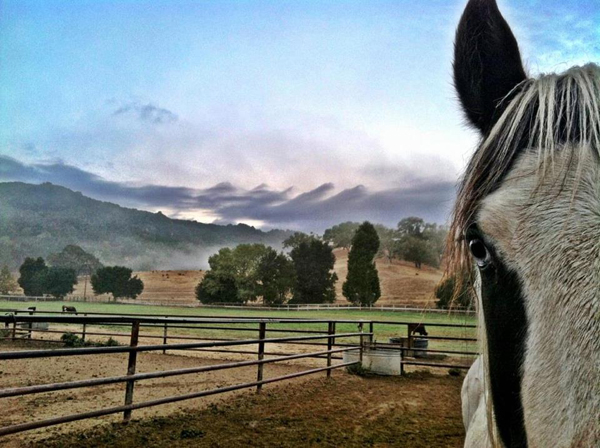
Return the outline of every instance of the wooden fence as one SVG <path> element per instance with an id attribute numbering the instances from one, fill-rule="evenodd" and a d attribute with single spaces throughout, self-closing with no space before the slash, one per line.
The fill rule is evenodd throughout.
<path id="1" fill-rule="evenodd" d="M 68 314 L 27 310 L 9 310 L 7 314 L 0 316 L 0 324 L 4 324 L 4 335 L 0 338 L 6 341 L 27 340 L 59 343 L 56 339 L 41 339 L 37 336 L 66 332 L 39 326 L 44 323 L 81 326 L 72 332 L 84 340 L 90 336 L 128 337 L 128 344 L 123 346 L 66 348 L 10 351 L 0 352 L 0 361 L 6 362 L 18 359 L 42 359 L 69 356 L 128 354 L 127 375 L 0 389 L 0 399 L 33 394 L 119 383 L 125 384 L 123 405 L 8 426 L 0 429 L 1 436 L 44 427 L 122 412 L 124 421 L 129 421 L 133 410 L 254 387 L 259 393 L 263 385 L 322 372 L 329 377 L 332 370 L 355 365 L 361 361 L 343 362 L 343 352 L 359 351 L 361 360 L 363 351 L 374 344 L 375 329 L 380 325 L 402 325 L 407 327 L 408 344 L 404 347 L 388 344 L 381 344 L 400 350 L 403 355 L 414 349 L 411 339 L 418 328 L 425 325 L 429 328 L 454 327 L 473 329 L 474 325 L 463 325 L 436 323 L 418 324 L 407 322 L 278 318 L 203 317 L 159 316 L 136 314 L 102 314 L 98 313 Z M 135 384 L 139 381 L 238 368 L 256 366 L 256 381 L 215 388 L 141 402 L 134 402 Z M 252 355 L 252 359 L 191 368 L 142 373 L 136 372 L 138 353 L 172 351 L 202 351 L 234 353 Z M 272 378 L 264 378 L 264 365 L 304 358 L 323 359 L 326 365 Z M 250 332 L 257 334 L 257 338 L 224 338 L 185 336 L 174 332 L 191 329 L 239 333 Z M 449 365 L 424 361 L 403 356 L 402 365 L 469 368 L 469 365 Z M 308 346 L 309 352 L 267 351 L 268 343 L 286 346 Z M 428 353 L 441 353 L 472 356 L 478 355 L 473 351 L 424 349 Z M 427 339 L 473 342 L 474 338 L 429 335 Z M 161 340 L 159 344 L 139 345 L 141 337 Z M 342 324 L 355 326 L 356 331 L 336 332 Z M 140 334 L 143 329 L 151 330 L 149 334 Z M 283 334 L 278 337 L 269 337 L 275 333 Z M 116 329 L 108 331 L 101 331 L 112 327 Z M 125 332 L 119 330 L 124 327 L 129 329 Z M 156 334 L 156 330 L 162 330 L 162 334 Z M 91 327 L 100 325 L 100 330 Z M 256 346 L 253 351 L 247 346 Z M 314 329 L 317 325 L 325 328 Z"/>
<path id="2" fill-rule="evenodd" d="M 309 311 L 342 310 L 409 312 L 445 313 L 474 315 L 475 311 L 471 309 L 466 309 L 459 307 L 454 307 L 450 309 L 440 309 L 433 307 L 416 307 L 410 304 L 378 305 L 365 306 L 335 303 L 329 304 L 288 304 L 277 306 L 268 306 L 260 304 L 254 304 L 234 305 L 226 303 L 209 304 L 203 304 L 199 302 L 192 302 L 172 300 L 150 300 L 129 299 L 109 300 L 92 297 L 87 298 L 70 295 L 61 300 L 51 296 L 34 296 L 0 295 L 0 300 L 18 302 L 57 302 L 61 301 L 72 302 L 83 302 L 137 305 L 162 306 L 193 308 L 207 308 L 230 309 L 276 311 Z"/>

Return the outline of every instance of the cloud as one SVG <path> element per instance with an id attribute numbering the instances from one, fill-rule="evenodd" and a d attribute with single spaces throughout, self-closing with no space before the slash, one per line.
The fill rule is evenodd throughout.
<path id="1" fill-rule="evenodd" d="M 138 102 L 131 102 L 120 107 L 113 112 L 112 116 L 127 115 L 132 115 L 136 117 L 141 121 L 156 124 L 171 123 L 178 120 L 178 116 L 174 113 L 164 108 L 158 107 L 150 103 L 146 104 L 142 104 Z"/>
<path id="2" fill-rule="evenodd" d="M 0 155 L 0 181 L 18 181 L 32 183 L 49 182 L 79 191 L 94 198 L 116 202 L 122 205 L 132 206 L 158 207 L 167 205 L 177 208 L 187 208 L 187 203 L 193 199 L 193 190 L 182 187 L 173 187 L 154 185 L 137 186 L 126 183 L 108 181 L 97 175 L 62 162 L 29 164 L 25 164 L 13 158 Z"/>
<path id="3" fill-rule="evenodd" d="M 412 215 L 420 216 L 429 221 L 445 222 L 455 194 L 454 183 L 450 181 L 414 180 L 411 185 L 375 190 L 359 185 L 338 191 L 333 183 L 325 183 L 311 190 L 297 193 L 292 187 L 278 190 L 263 184 L 251 189 L 240 188 L 228 182 L 219 183 L 209 188 L 197 189 L 150 184 L 146 185 L 109 181 L 95 174 L 62 162 L 27 164 L 6 156 L 0 156 L 0 181 L 19 181 L 33 183 L 50 182 L 79 191 L 93 198 L 111 201 L 123 205 L 156 211 L 162 209 L 177 218 L 210 216 L 215 223 L 261 223 L 264 228 L 287 228 L 319 232 L 339 222 L 350 220 L 357 221 L 368 220 L 394 226 L 401 218 Z"/>

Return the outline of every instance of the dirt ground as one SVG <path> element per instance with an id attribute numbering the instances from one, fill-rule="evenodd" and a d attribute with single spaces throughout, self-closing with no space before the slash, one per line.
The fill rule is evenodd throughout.
<path id="1" fill-rule="evenodd" d="M 109 424 L 90 430 L 71 433 L 39 441 L 28 446 L 37 448 L 92 447 L 223 447 L 270 447 L 341 447 L 348 448 L 371 447 L 395 447 L 434 448 L 461 447 L 464 442 L 464 432 L 460 416 L 460 378 L 419 373 L 403 377 L 363 377 L 337 372 L 331 381 L 314 377 L 302 383 L 282 383 L 268 387 L 259 395 L 247 392 L 210 405 L 201 410 L 165 417 L 149 418 L 133 422 L 126 426 L 119 424 Z"/>
<path id="2" fill-rule="evenodd" d="M 111 354 L 105 355 L 16 360 L 0 363 L 0 389 L 36 384 L 46 384 L 127 374 L 127 354 Z M 114 406 L 123 405 L 125 383 L 89 388 L 84 388 L 0 399 L 0 409 L 8 412 L 0 411 L 0 427 Z M 256 366 L 240 368 L 136 382 L 133 402 L 139 402 L 256 380 L 257 370 Z M 175 354 L 168 351 L 166 355 L 159 353 L 138 353 L 137 373 L 195 367 L 248 359 L 247 355 L 189 352 Z M 21 447 L 34 440 L 68 431 L 92 428 L 103 422 L 116 422 L 122 420 L 120 414 L 95 419 L 91 419 L 28 432 L 0 439 L 0 447 Z M 178 411 L 199 409 L 221 401 L 238 392 L 224 394 L 133 411 L 134 417 L 166 416 Z M 307 359 L 290 362 L 264 365 L 264 378 L 289 374 L 312 367 L 324 365 L 324 360 Z M 32 349 L 31 343 L 18 343 L 14 345 L 3 342 L 0 346 L 1 351 Z M 34 348 L 48 348 L 48 343 L 37 343 Z M 293 382 L 305 382 L 311 377 L 300 377 Z M 140 343 L 150 342 L 142 339 Z"/>
<path id="3" fill-rule="evenodd" d="M 382 295 L 377 304 L 382 305 L 412 305 L 416 307 L 434 306 L 433 292 L 442 275 L 442 271 L 426 266 L 421 269 L 416 269 L 413 264 L 395 259 L 391 263 L 382 258 L 375 261 L 379 274 Z M 175 305 L 180 304 L 196 304 L 195 288 L 204 276 L 204 271 L 187 271 L 151 271 L 134 273 L 144 282 L 144 290 L 137 300 L 151 302 L 167 302 Z M 342 286 L 347 274 L 347 263 L 348 251 L 343 249 L 334 250 L 336 261 L 334 269 L 338 276 L 338 281 L 336 285 L 336 302 L 342 304 L 348 303 L 342 294 Z M 80 297 L 84 296 L 85 280 L 82 276 L 73 294 Z M 109 295 L 101 295 L 96 298 L 103 300 L 109 300 Z M 88 281 L 87 290 L 87 296 L 91 297 L 91 288 Z"/>

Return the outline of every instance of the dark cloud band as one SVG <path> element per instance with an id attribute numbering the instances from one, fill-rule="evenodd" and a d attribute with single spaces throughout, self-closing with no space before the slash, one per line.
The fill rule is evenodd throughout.
<path id="1" fill-rule="evenodd" d="M 402 187 L 376 191 L 371 191 L 362 185 L 336 192 L 333 184 L 326 183 L 310 191 L 294 195 L 291 188 L 281 191 L 270 188 L 264 184 L 250 190 L 242 189 L 226 182 L 204 189 L 150 185 L 139 186 L 126 183 L 108 181 L 92 173 L 64 163 L 36 164 L 27 164 L 6 156 L 0 156 L 0 181 L 19 181 L 31 183 L 50 182 L 80 191 L 93 198 L 111 201 L 127 206 L 143 208 L 168 208 L 178 215 L 195 210 L 205 210 L 218 217 L 218 222 L 263 221 L 266 227 L 277 227 L 292 228 L 309 231 L 321 231 L 334 224 L 349 220 L 368 220 L 394 226 L 401 218 L 411 215 L 420 216 L 430 221 L 445 222 L 455 194 L 454 183 L 447 181 L 422 181 L 413 183 L 411 187 Z"/>

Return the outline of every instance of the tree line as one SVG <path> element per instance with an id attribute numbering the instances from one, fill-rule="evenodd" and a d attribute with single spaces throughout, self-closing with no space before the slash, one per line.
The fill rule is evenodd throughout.
<path id="1" fill-rule="evenodd" d="M 132 270 L 122 266 L 105 266 L 93 255 L 84 251 L 81 247 L 74 245 L 68 245 L 61 252 L 47 256 L 49 264 L 41 257 L 35 258 L 27 257 L 19 268 L 19 277 L 16 281 L 6 265 L 0 270 L 0 294 L 8 294 L 21 287 L 26 296 L 37 296 L 50 295 L 56 298 L 61 299 L 73 292 L 79 276 L 83 275 L 89 277 L 94 294 L 111 293 L 114 299 L 125 297 L 135 299 L 143 290 L 143 282 L 136 276 L 132 277 Z"/>
<path id="2" fill-rule="evenodd" d="M 280 252 L 263 244 L 241 244 L 233 248 L 222 248 L 208 259 L 210 268 L 195 289 L 196 298 L 203 303 L 221 303 L 242 304 L 261 301 L 266 305 L 317 303 L 333 303 L 336 298 L 335 285 L 338 279 L 333 269 L 335 261 L 334 248 L 348 249 L 348 273 L 342 288 L 343 295 L 351 303 L 359 305 L 372 305 L 381 297 L 381 290 L 375 259 L 382 256 L 390 261 L 396 258 L 412 262 L 419 269 L 424 263 L 435 267 L 440 266 L 447 229 L 417 217 L 402 219 L 394 229 L 378 224 L 349 222 L 341 223 L 326 230 L 322 237 L 314 234 L 294 233 L 283 242 L 284 251 Z M 93 255 L 74 245 L 68 245 L 61 252 L 48 256 L 49 267 L 43 258 L 26 258 L 19 270 L 20 277 L 16 283 L 6 266 L 0 272 L 0 293 L 5 294 L 21 286 L 26 295 L 52 295 L 60 299 L 73 292 L 79 275 L 90 280 L 94 294 L 110 293 L 115 299 L 121 297 L 136 298 L 143 290 L 143 282 L 136 276 L 132 276 L 132 270 L 122 266 L 105 266 Z M 437 288 L 438 306 L 447 307 L 452 286 L 448 279 Z"/>
<path id="3" fill-rule="evenodd" d="M 243 304 L 261 299 L 264 304 L 271 306 L 287 303 L 293 304 L 314 303 L 333 303 L 336 298 L 335 284 L 339 278 L 333 270 L 335 262 L 332 245 L 327 241 L 313 234 L 309 235 L 297 232 L 285 240 L 283 246 L 288 252 L 278 252 L 271 247 L 260 244 L 242 244 L 232 248 L 224 248 L 209 258 L 209 269 L 196 288 L 196 298 L 206 304 L 219 303 Z M 366 222 L 358 227 L 351 240 L 352 246 L 348 263 L 348 275 L 343 287 L 343 293 L 351 303 L 366 305 L 374 303 L 381 296 L 379 281 L 374 259 L 379 249 L 379 239 L 374 227 L 370 223 Z"/>
<path id="4" fill-rule="evenodd" d="M 333 271 L 335 259 L 331 246 L 314 236 L 300 233 L 296 233 L 284 241 L 284 248 L 289 249 L 289 253 L 278 252 L 271 247 L 260 244 L 242 244 L 233 248 L 223 248 L 208 259 L 210 268 L 196 288 L 196 298 L 205 304 L 218 303 L 243 304 L 249 302 L 254 302 L 262 298 L 263 303 L 270 306 L 288 303 L 330 303 L 335 301 L 335 283 L 338 277 Z"/>
<path id="5" fill-rule="evenodd" d="M 394 259 L 400 259 L 414 263 L 419 270 L 425 264 L 438 268 L 441 263 L 448 229 L 435 223 L 428 223 L 418 217 L 409 217 L 401 220 L 395 228 L 389 228 L 380 224 L 373 225 L 380 239 L 380 244 L 377 255 L 386 258 L 390 263 Z M 351 249 L 352 244 L 352 238 L 361 224 L 356 222 L 344 222 L 325 230 L 322 238 L 337 248 Z"/>
<path id="6" fill-rule="evenodd" d="M 210 268 L 196 287 L 196 298 L 205 304 L 218 303 L 242 304 L 260 301 L 269 306 L 286 304 L 319 303 L 333 303 L 336 297 L 335 284 L 338 279 L 333 269 L 335 261 L 333 248 L 343 248 L 349 251 L 347 276 L 342 288 L 342 294 L 350 303 L 365 306 L 373 305 L 382 295 L 375 259 L 382 256 L 390 262 L 394 259 L 402 259 L 414 263 L 419 270 L 424 263 L 437 268 L 441 264 L 447 231 L 446 227 L 427 222 L 417 217 L 409 217 L 400 221 L 395 229 L 391 229 L 379 224 L 349 222 L 341 223 L 326 230 L 322 236 L 297 232 L 284 241 L 284 246 L 289 252 L 277 252 L 271 247 L 260 244 L 245 244 L 232 248 L 224 248 L 208 259 Z M 463 290 L 456 301 L 454 297 L 454 277 L 443 281 L 435 290 L 437 307 L 470 306 L 471 294 Z"/>

